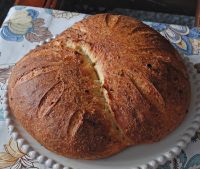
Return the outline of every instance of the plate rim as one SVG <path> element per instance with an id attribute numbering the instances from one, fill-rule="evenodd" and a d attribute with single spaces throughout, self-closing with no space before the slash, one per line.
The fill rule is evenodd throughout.
<path id="1" fill-rule="evenodd" d="M 186 67 L 187 67 L 190 79 L 190 83 L 194 82 L 194 102 L 195 100 L 194 107 L 195 114 L 193 120 L 191 120 L 191 124 L 190 124 L 182 135 L 178 140 L 174 146 L 172 144 L 172 147 L 167 151 L 158 156 L 152 160 L 142 165 L 136 166 L 138 167 L 133 167 L 133 169 L 146 169 L 150 168 L 155 169 L 160 165 L 162 165 L 168 161 L 173 159 L 176 156 L 180 154 L 181 150 L 185 149 L 186 146 L 190 143 L 191 139 L 199 128 L 200 128 L 200 87 L 197 86 L 200 85 L 200 80 L 196 77 L 198 77 L 197 71 L 194 68 L 193 64 L 190 60 L 188 56 L 184 55 L 186 56 L 182 57 L 185 61 Z M 9 133 L 13 139 L 17 142 L 22 151 L 28 155 L 29 155 L 32 160 L 37 160 L 40 164 L 44 164 L 46 167 L 50 167 L 54 169 L 61 169 L 59 168 L 68 169 L 77 169 L 69 166 L 64 166 L 55 160 L 50 158 L 47 156 L 35 150 L 34 149 L 29 143 L 27 143 L 26 139 L 22 137 L 13 122 L 9 112 L 8 104 L 7 91 L 7 87 L 5 93 L 4 98 L 4 105 L 5 107 L 4 114 L 6 121 L 6 123 Z M 54 37 L 47 39 L 44 41 L 40 42 L 38 46 L 40 46 L 51 41 L 51 39 L 55 39 L 55 35 Z"/>

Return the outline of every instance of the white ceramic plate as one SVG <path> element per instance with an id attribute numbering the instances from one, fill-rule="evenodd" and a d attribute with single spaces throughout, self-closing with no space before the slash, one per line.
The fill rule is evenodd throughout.
<path id="1" fill-rule="evenodd" d="M 24 152 L 29 154 L 31 158 L 36 159 L 41 163 L 43 163 L 47 166 L 56 169 L 62 169 L 60 168 L 69 169 L 140 169 L 157 168 L 157 166 L 163 164 L 167 161 L 173 158 L 180 153 L 181 149 L 184 149 L 190 141 L 192 137 L 200 126 L 200 86 L 200 82 L 194 69 L 193 64 L 189 62 L 189 59 L 185 58 L 189 73 L 192 91 L 191 103 L 190 107 L 189 112 L 187 116 L 181 125 L 173 132 L 160 142 L 152 144 L 146 145 L 133 146 L 109 158 L 100 160 L 75 160 L 63 157 L 49 151 L 42 146 L 22 128 L 19 124 L 9 112 L 9 110 L 5 111 L 6 120 L 10 133 L 14 139 L 16 139 L 19 145 Z M 5 100 L 5 104 L 7 104 L 7 100 Z"/>

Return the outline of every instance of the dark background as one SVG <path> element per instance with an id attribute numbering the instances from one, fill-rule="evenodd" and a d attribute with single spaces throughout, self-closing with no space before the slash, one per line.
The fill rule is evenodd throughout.
<path id="1" fill-rule="evenodd" d="M 191 16 L 195 16 L 195 13 L 197 4 L 197 0 L 57 0 L 55 5 L 54 7 L 55 9 L 71 11 L 86 13 L 91 14 L 116 11 L 115 9 L 117 8 L 124 9 L 129 9 L 159 12 L 171 14 L 182 15 Z M 0 0 L 0 26 L 10 7 L 14 5 L 16 1 L 12 0 Z M 34 0 L 30 1 L 30 0 L 28 5 L 45 7 L 45 2 L 46 4 L 48 0 L 41 0 L 39 4 L 38 1 L 40 0 Z M 21 1 L 23 6 L 28 1 L 22 0 L 17 0 L 19 5 Z M 119 11 L 121 10 L 116 10 Z M 119 13 L 121 12 L 116 12 Z"/>
<path id="2" fill-rule="evenodd" d="M 57 8 L 63 10 L 67 10 L 87 12 L 98 13 L 98 7 L 104 7 L 108 10 L 115 8 L 125 8 L 141 10 L 170 13 L 174 14 L 187 15 L 194 16 L 195 14 L 197 0 L 63 0 L 58 3 Z M 84 9 L 84 5 L 85 7 L 86 5 L 90 7 L 88 9 Z M 96 10 L 92 10 L 92 8 L 94 9 Z"/>

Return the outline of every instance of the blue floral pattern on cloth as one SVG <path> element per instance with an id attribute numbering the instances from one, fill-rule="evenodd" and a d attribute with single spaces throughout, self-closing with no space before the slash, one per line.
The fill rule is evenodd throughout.
<path id="1" fill-rule="evenodd" d="M 20 9 L 16 10 L 14 14 L 10 17 L 8 21 L 4 23 L 0 33 L 1 37 L 5 40 L 10 41 L 20 42 L 24 40 L 24 38 L 30 42 L 39 42 L 44 40 L 52 36 L 51 32 L 49 31 L 47 27 L 44 26 L 45 23 L 43 18 L 38 18 L 39 14 L 39 12 L 33 9 L 20 10 L 24 8 L 18 8 Z"/>
<path id="2" fill-rule="evenodd" d="M 199 42 L 200 38 L 200 34 L 198 29 L 197 31 L 197 28 L 190 29 L 186 26 L 176 25 L 171 25 L 160 23 L 150 23 L 150 26 L 159 32 L 174 45 L 177 49 L 185 54 L 189 55 L 194 54 L 194 55 L 199 54 L 200 54 L 200 44 Z"/>
<path id="3" fill-rule="evenodd" d="M 196 154 L 192 156 L 192 157 L 188 159 L 187 155 L 186 155 L 185 151 L 181 151 L 181 152 L 178 156 L 178 157 L 169 162 L 165 163 L 164 165 L 159 167 L 158 169 L 180 169 L 178 168 L 183 169 L 199 169 L 200 167 L 199 168 L 200 162 L 200 154 Z"/>
<path id="4" fill-rule="evenodd" d="M 0 108 L 0 121 L 4 121 L 3 110 L 4 112 L 3 108 Z"/>

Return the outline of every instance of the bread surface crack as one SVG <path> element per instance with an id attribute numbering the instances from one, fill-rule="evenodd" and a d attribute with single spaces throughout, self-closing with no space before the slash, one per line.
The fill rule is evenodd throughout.
<path id="1" fill-rule="evenodd" d="M 109 119 L 112 125 L 112 127 L 118 134 L 118 136 L 120 140 L 129 144 L 132 142 L 131 139 L 126 136 L 124 132 L 119 125 L 116 120 L 115 115 L 115 114 L 112 109 L 109 103 L 109 97 L 108 92 L 109 92 L 104 86 L 104 77 L 103 72 L 101 66 L 97 61 L 96 59 L 89 50 L 89 47 L 84 47 L 75 43 L 71 42 L 67 42 L 66 44 L 66 48 L 67 47 L 74 50 L 82 55 L 86 58 L 88 62 L 93 68 L 97 76 L 98 83 L 100 83 L 100 92 L 103 93 L 103 100 L 105 105 L 105 109 L 107 109 L 110 111 L 104 111 L 106 112 L 105 114 L 108 118 L 106 119 Z"/>

